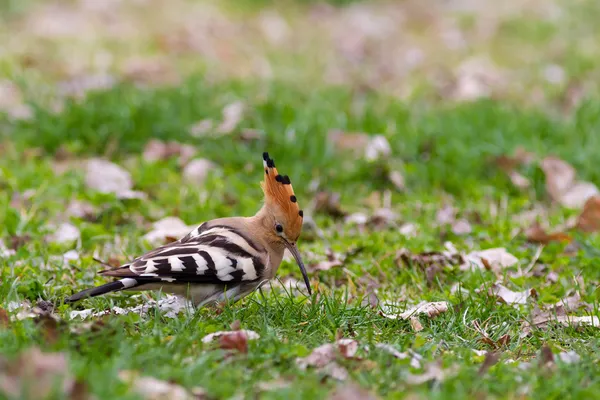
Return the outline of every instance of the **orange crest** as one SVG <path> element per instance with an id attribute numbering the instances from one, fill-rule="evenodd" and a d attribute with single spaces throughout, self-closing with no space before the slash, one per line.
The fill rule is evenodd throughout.
<path id="1" fill-rule="evenodd" d="M 296 240 L 300 233 L 302 228 L 303 218 L 303 211 L 300 209 L 289 178 L 287 175 L 280 175 L 275 167 L 273 159 L 270 159 L 266 151 L 263 155 L 263 162 L 265 173 L 263 182 L 261 182 L 261 186 L 265 195 L 265 202 L 267 207 L 278 210 L 280 215 L 285 219 L 285 232 L 289 239 Z"/>

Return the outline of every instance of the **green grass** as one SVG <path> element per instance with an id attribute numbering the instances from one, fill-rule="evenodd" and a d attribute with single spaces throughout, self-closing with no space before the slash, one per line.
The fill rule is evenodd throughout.
<path id="1" fill-rule="evenodd" d="M 539 247 L 526 241 L 518 214 L 540 204 L 549 210 L 548 222 L 555 227 L 579 213 L 550 204 L 538 162 L 518 170 L 532 182 L 531 190 L 518 191 L 492 160 L 522 147 L 540 158 L 554 154 L 575 166 L 579 179 L 599 184 L 600 104 L 597 88 L 598 2 L 558 3 L 559 15 L 541 3 L 509 14 L 440 8 L 424 14 L 412 1 L 393 7 L 383 1 L 357 5 L 352 0 L 330 0 L 326 8 L 311 0 L 218 2 L 214 31 L 206 29 L 208 54 L 194 48 L 179 51 L 162 47 L 163 34 L 178 34 L 192 3 L 175 3 L 173 20 L 161 25 L 162 2 L 149 3 L 143 10 L 114 7 L 110 20 L 132 23 L 144 34 L 123 39 L 99 28 L 98 48 L 91 48 L 85 37 L 46 37 L 42 43 L 18 22 L 21 18 L 43 11 L 42 1 L 0 1 L 0 35 L 16 35 L 0 64 L 0 78 L 16 82 L 34 113 L 30 120 L 13 120 L 0 112 L 0 241 L 8 246 L 20 239 L 23 243 L 11 257 L 0 258 L 0 310 L 15 302 L 47 300 L 56 305 L 58 336 L 50 339 L 43 323 L 30 318 L 17 320 L 13 310 L 8 329 L 0 323 L 0 386 L 5 367 L 31 346 L 67 354 L 69 369 L 99 399 L 140 399 L 117 374 L 129 369 L 189 388 L 204 387 L 211 398 L 326 399 L 339 383 L 313 369 L 300 370 L 294 361 L 319 346 L 345 336 L 361 343 L 357 360 L 340 360 L 354 382 L 383 398 L 473 398 L 522 399 L 595 398 L 600 389 L 600 332 L 597 327 L 555 327 L 521 338 L 523 320 L 530 320 L 533 308 L 552 305 L 577 290 L 599 316 L 600 234 L 573 233 L 579 249 L 565 254 L 565 244 L 553 243 L 543 248 L 532 268 L 543 273 L 513 276 L 533 264 Z M 263 290 L 221 310 L 202 309 L 170 319 L 153 309 L 148 315 L 111 315 L 94 319 L 94 328 L 68 316 L 74 310 L 137 306 L 155 293 L 136 297 L 123 292 L 67 305 L 62 300 L 78 290 L 107 282 L 95 274 L 103 268 L 93 258 L 128 260 L 152 248 L 141 239 L 155 220 L 174 215 L 191 225 L 219 217 L 253 214 L 261 206 L 262 151 L 269 151 L 281 172 L 290 176 L 300 205 L 325 234 L 321 239 L 306 231 L 298 243 L 308 265 L 322 259 L 329 247 L 340 254 L 357 247 L 362 249 L 341 268 L 310 273 L 315 296 Z M 414 253 L 443 250 L 448 240 L 462 252 L 503 246 L 520 261 L 497 276 L 490 271 L 464 271 L 447 264 L 431 277 L 421 267 L 395 263 L 396 253 L 404 247 Z M 391 192 L 391 205 L 401 221 L 417 225 L 417 235 L 407 238 L 396 228 L 359 230 L 323 213 L 312 214 L 315 180 L 320 189 L 339 193 L 344 212 L 373 212 L 365 201 L 375 193 Z M 452 84 L 458 65 L 481 55 L 508 71 L 504 81 L 490 85 L 493 100 L 453 104 L 439 86 Z M 178 159 L 149 163 L 141 155 L 149 139 L 175 140 L 196 146 L 197 156 L 209 159 L 220 167 L 200 188 L 183 181 Z M 148 200 L 121 200 L 89 190 L 79 161 L 100 155 L 130 170 L 136 189 L 148 194 Z M 172 87 L 142 88 L 127 83 L 117 67 L 120 61 L 139 54 L 164 56 L 184 80 Z M 121 82 L 106 91 L 91 92 L 82 100 L 66 100 L 61 112 L 53 112 L 56 79 L 85 78 L 102 60 L 105 52 L 116 62 L 106 70 Z M 379 15 L 383 9 L 408 17 L 403 30 L 368 39 L 364 59 L 357 62 L 340 50 L 347 45 L 338 31 L 359 24 L 358 31 L 375 29 L 357 15 Z M 386 136 L 393 152 L 389 159 L 372 162 L 337 152 L 326 138 L 332 129 Z M 456 368 L 456 374 L 440 382 L 410 385 L 409 375 L 423 372 L 374 348 L 377 343 L 391 344 L 399 351 L 421 354 L 425 364 L 439 359 L 445 368 Z M 228 329 L 234 321 L 260 334 L 260 340 L 250 342 L 247 354 L 232 354 L 201 343 L 205 334 Z M 203 118 L 221 122 L 223 106 L 241 100 L 246 106 L 244 117 L 231 136 L 195 138 L 189 128 Z M 449 301 L 451 310 L 433 319 L 422 317 L 423 330 L 415 333 L 408 322 L 383 317 L 381 310 L 400 310 L 423 301 Z M 259 17 L 270 6 L 289 23 L 289 45 L 267 44 Z M 476 320 L 493 340 L 511 335 L 498 363 L 483 374 L 478 373 L 484 358 L 471 350 L 491 350 L 472 326 Z M 487 288 L 498 280 L 514 292 L 534 288 L 539 297 L 523 306 L 504 305 L 487 295 Z M 451 202 L 473 226 L 473 233 L 459 237 L 436 222 L 436 211 Z M 64 246 L 47 242 L 46 237 L 60 222 L 72 222 L 82 233 L 79 241 Z M 573 349 L 582 360 L 569 366 L 558 361 L 552 370 L 539 367 L 538 356 L 545 345 L 556 354 Z M 396 57 L 413 48 L 424 51 L 424 62 L 410 71 L 395 70 Z M 64 218 L 65 207 L 73 199 L 88 202 L 97 208 L 92 218 Z M 439 39 L 459 25 L 467 43 L 464 49 L 451 49 Z M 362 305 L 370 280 L 378 283 L 379 310 Z M 552 63 L 563 68 L 565 81 L 551 86 L 542 73 Z M 329 66 L 354 77 L 337 86 L 324 85 Z M 388 170 L 399 170 L 406 178 L 406 189 L 398 192 L 387 179 Z M 284 261 L 277 276 L 301 278 L 296 264 Z M 54 173 L 56 157 L 66 155 L 73 165 L 62 175 Z M 260 140 L 245 142 L 235 138 L 246 128 L 264 133 Z M 571 109 L 569 87 L 584 87 L 583 100 Z M 273 80 L 235 78 L 262 75 L 262 60 L 270 64 Z M 288 387 L 261 392 L 259 383 L 283 381 Z M 245 37 L 238 43 L 219 42 L 238 29 Z M 403 101 L 383 93 L 403 93 L 408 86 L 416 90 Z M 74 249 L 81 258 L 65 262 L 62 254 Z M 380 46 L 399 47 L 378 59 Z M 469 292 L 459 295 L 451 290 L 457 283 Z M 51 399 L 69 398 L 58 391 Z M 92 10 L 75 18 L 91 18 Z"/>
<path id="2" fill-rule="evenodd" d="M 568 117 L 560 118 L 532 109 L 521 109 L 490 101 L 464 105 L 431 107 L 420 104 L 406 104 L 372 94 L 358 110 L 353 95 L 342 88 L 319 88 L 309 91 L 276 83 L 267 86 L 235 82 L 210 85 L 195 76 L 177 88 L 148 90 L 125 86 L 90 95 L 84 102 L 68 104 L 60 115 L 38 108 L 32 121 L 3 123 L 6 144 L 0 163 L 0 224 L 5 244 L 15 235 L 31 237 L 11 258 L 1 260 L 0 307 L 7 309 L 8 302 L 44 299 L 58 304 L 57 313 L 64 319 L 57 342 L 47 343 L 42 328 L 32 320 L 13 321 L 10 329 L 0 331 L 0 353 L 10 358 L 32 345 L 69 354 L 70 369 L 100 398 L 136 398 L 117 377 L 119 370 L 132 369 L 191 388 L 200 385 L 217 399 L 243 394 L 247 398 L 323 398 L 337 383 L 312 370 L 300 371 L 293 360 L 340 336 L 357 338 L 362 346 L 388 342 L 403 352 L 411 348 L 429 361 L 441 359 L 445 366 L 458 365 L 458 373 L 440 384 L 411 386 L 404 380 L 411 369 L 407 360 L 397 360 L 379 351 L 359 352 L 364 361 L 343 361 L 355 382 L 388 399 L 414 395 L 438 398 L 476 397 L 517 398 L 526 387 L 528 398 L 589 398 L 600 389 L 597 371 L 600 351 L 598 328 L 557 328 L 520 338 L 521 321 L 528 318 L 532 306 L 514 307 L 498 303 L 477 289 L 497 280 L 490 271 L 466 272 L 446 266 L 429 285 L 422 269 L 395 265 L 395 252 L 404 247 L 414 252 L 443 249 L 443 240 L 451 240 L 460 250 L 505 246 L 526 268 L 537 249 L 515 233 L 511 217 L 537 200 L 545 202 L 542 173 L 535 166 L 524 171 L 538 189 L 521 195 L 489 160 L 491 156 L 509 153 L 521 145 L 540 156 L 554 153 L 576 165 L 581 179 L 600 181 L 594 155 L 600 144 L 597 134 L 599 101 L 592 99 Z M 85 308 L 103 309 L 140 303 L 126 294 L 116 294 L 68 306 L 60 301 L 77 289 L 104 282 L 93 274 L 102 267 L 91 260 L 97 249 L 101 258 L 139 254 L 150 247 L 140 239 L 151 221 L 174 214 L 190 224 L 221 216 L 253 214 L 260 205 L 261 152 L 268 149 L 282 172 L 291 175 L 301 206 L 307 207 L 311 199 L 308 182 L 317 177 L 324 188 L 342 193 L 342 207 L 350 212 L 364 209 L 363 200 L 375 190 L 394 190 L 377 173 L 380 166 L 338 155 L 326 142 L 327 131 L 334 128 L 386 135 L 393 149 L 392 165 L 400 165 L 407 179 L 407 192 L 393 192 L 393 208 L 404 220 L 419 225 L 418 237 L 406 238 L 393 229 L 360 234 L 325 215 L 315 215 L 316 223 L 325 231 L 325 239 L 301 242 L 302 251 L 323 254 L 328 246 L 341 252 L 358 245 L 365 248 L 344 267 L 311 274 L 313 282 L 320 281 L 319 295 L 310 299 L 272 292 L 257 293 L 218 312 L 206 308 L 172 320 L 153 312 L 146 319 L 135 315 L 105 317 L 99 333 L 71 334 L 70 329 L 83 323 L 67 319 L 71 310 Z M 547 282 L 545 276 L 512 278 L 505 274 L 503 283 L 514 290 L 537 289 L 539 305 L 555 303 L 576 287 L 598 313 L 598 273 L 595 248 L 600 245 L 599 235 L 577 236 L 584 247 L 573 257 L 563 255 L 564 244 L 547 245 L 538 261 L 559 274 L 558 283 Z M 86 189 L 80 168 L 57 177 L 52 171 L 53 153 L 64 146 L 76 157 L 107 155 L 131 170 L 136 188 L 149 194 L 149 200 L 122 202 L 111 196 L 101 196 Z M 142 160 L 140 153 L 149 138 L 173 139 L 195 144 L 199 153 L 221 165 L 222 173 L 211 177 L 202 188 L 182 183 L 176 160 L 151 164 Z M 407 321 L 390 320 L 360 303 L 367 290 L 359 279 L 368 275 L 379 281 L 381 300 L 406 305 L 425 300 L 448 300 L 453 309 L 432 320 L 421 318 L 425 330 L 415 334 Z M 265 140 L 249 144 L 229 139 L 195 139 L 188 134 L 188 126 L 204 117 L 219 120 L 222 106 L 242 98 L 250 108 L 240 127 L 265 131 Z M 57 219 L 72 198 L 88 201 L 104 211 L 96 221 L 71 220 L 82 232 L 81 241 L 72 247 L 44 243 L 49 224 Z M 202 344 L 202 336 L 226 328 L 235 320 L 262 336 L 250 345 L 248 354 L 229 357 Z M 479 213 L 482 220 L 466 238 L 444 233 L 434 222 L 436 212 L 451 194 L 461 213 Z M 487 349 L 470 323 L 474 320 L 485 323 L 493 340 L 507 333 L 512 337 L 498 364 L 481 377 L 477 372 L 483 359 L 470 349 Z M 560 364 L 550 376 L 537 367 L 536 355 L 545 343 L 556 351 L 575 350 L 583 359 L 575 365 Z M 290 383 L 288 388 L 260 394 L 255 383 L 281 379 Z M 27 205 L 12 207 L 10 198 L 29 189 L 35 190 Z M 450 287 L 459 281 L 471 293 L 461 298 L 450 293 Z M 82 259 L 63 264 L 61 254 L 76 248 Z M 556 224 L 575 213 L 555 209 L 551 219 Z M 298 276 L 296 265 L 285 263 L 278 274 Z M 41 148 L 41 156 L 26 156 L 25 149 Z M 517 367 L 528 360 L 534 364 L 528 371 Z M 490 213 L 492 203 L 501 208 L 497 216 Z M 515 365 L 501 362 L 511 357 Z"/>

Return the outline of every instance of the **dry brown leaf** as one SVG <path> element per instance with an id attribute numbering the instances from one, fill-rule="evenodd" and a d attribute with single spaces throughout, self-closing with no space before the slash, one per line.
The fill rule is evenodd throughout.
<path id="1" fill-rule="evenodd" d="M 567 352 L 562 352 L 558 354 L 558 358 L 562 363 L 567 364 L 574 364 L 578 363 L 581 359 L 581 357 L 574 351 L 569 351 Z"/>
<path id="2" fill-rule="evenodd" d="M 449 204 L 446 204 L 436 212 L 436 222 L 440 225 L 445 225 L 452 224 L 456 220 L 457 210 L 456 208 Z"/>
<path id="3" fill-rule="evenodd" d="M 596 186 L 590 182 L 576 181 L 576 170 L 568 163 L 556 157 L 549 156 L 543 159 L 541 163 L 541 167 L 545 174 L 546 178 L 546 189 L 552 200 L 568 208 L 582 208 L 589 198 L 600 194 L 600 192 Z"/>
<path id="4" fill-rule="evenodd" d="M 580 230 L 584 232 L 596 232 L 600 231 L 600 196 L 592 196 L 587 200 L 585 204 L 582 212 L 578 218 L 576 227 Z"/>
<path id="5" fill-rule="evenodd" d="M 67 207 L 65 213 L 64 217 L 68 218 L 72 217 L 85 219 L 89 221 L 94 220 L 98 212 L 97 208 L 91 204 L 87 202 L 78 200 L 72 200 Z"/>
<path id="6" fill-rule="evenodd" d="M 6 329 L 10 328 L 11 322 L 10 324 L 10 319 L 6 310 L 0 307 L 0 329 Z"/>
<path id="7" fill-rule="evenodd" d="M 340 130 L 331 130 L 328 134 L 328 140 L 335 149 L 339 151 L 348 151 L 359 157 L 363 157 L 368 161 L 374 161 L 384 159 L 391 155 L 391 148 L 386 137 L 382 135 L 376 135 L 372 136 L 362 133 L 347 133 Z"/>
<path id="8" fill-rule="evenodd" d="M 417 254 L 413 254 L 407 249 L 402 249 L 397 252 L 395 259 L 396 264 L 400 266 L 400 261 L 409 267 L 415 265 L 423 269 L 433 266 L 443 267 L 447 265 L 462 265 L 464 262 L 463 256 L 459 254 L 448 251 L 442 252 L 425 252 Z"/>
<path id="9" fill-rule="evenodd" d="M 152 244 L 158 245 L 159 244 L 164 244 L 166 240 L 170 237 L 178 239 L 188 234 L 196 226 L 188 226 L 180 219 L 176 217 L 167 217 L 153 223 L 153 229 L 145 235 L 142 238 Z"/>
<path id="10" fill-rule="evenodd" d="M 347 151 L 351 151 L 358 155 L 362 154 L 367 146 L 369 142 L 369 135 L 362 133 L 347 133 L 340 130 L 331 130 L 328 134 L 328 140 L 333 146 L 336 150 Z"/>
<path id="11" fill-rule="evenodd" d="M 59 92 L 62 96 L 73 97 L 79 99 L 84 98 L 88 92 L 95 91 L 103 91 L 112 88 L 117 82 L 113 76 L 105 73 L 99 73 L 95 74 L 81 74 L 59 83 L 58 86 Z"/>
<path id="12" fill-rule="evenodd" d="M 480 327 L 478 320 L 474 320 L 472 323 L 475 330 L 479 333 L 481 337 L 479 340 L 484 343 L 496 350 L 506 346 L 510 343 L 511 338 L 509 334 L 506 334 L 502 336 L 496 341 L 489 337 L 486 331 Z"/>
<path id="13" fill-rule="evenodd" d="M 39 348 L 33 347 L 23 352 L 14 360 L 7 360 L 0 357 L 0 392 L 12 398 L 28 398 L 23 390 L 26 389 L 29 394 L 35 393 L 36 398 L 47 398 L 52 394 L 60 394 L 60 397 L 69 395 L 73 390 L 75 382 L 68 370 L 67 360 L 65 354 L 61 353 L 42 353 Z"/>
<path id="14" fill-rule="evenodd" d="M 158 308 L 166 318 L 176 318 L 181 313 L 187 310 L 192 310 L 192 305 L 185 298 L 178 296 L 168 294 L 164 294 L 158 301 L 151 299 L 142 304 L 132 307 L 123 308 L 116 306 L 106 310 L 95 312 L 91 309 L 79 310 L 74 310 L 70 312 L 69 318 L 73 319 L 77 318 L 86 319 L 93 316 L 94 318 L 112 314 L 117 315 L 125 315 L 131 313 L 137 314 L 141 316 L 146 316 L 152 310 Z"/>
<path id="15" fill-rule="evenodd" d="M 121 73 L 125 79 L 138 84 L 149 85 L 157 85 L 174 84 L 179 82 L 180 78 L 174 67 L 168 60 L 158 57 L 133 57 L 125 61 L 121 69 Z"/>
<path id="16" fill-rule="evenodd" d="M 339 387 L 330 395 L 329 400 L 376 400 L 378 397 L 368 391 L 357 385 L 353 383 L 349 383 Z"/>
<path id="17" fill-rule="evenodd" d="M 144 193 L 132 190 L 133 184 L 130 173 L 114 163 L 101 159 L 91 159 L 87 161 L 85 181 L 88 188 L 95 190 L 102 193 L 112 193 L 116 194 L 118 198 L 127 199 L 137 198 L 142 199 L 146 197 Z"/>
<path id="18" fill-rule="evenodd" d="M 539 361 L 539 366 L 542 368 L 548 368 L 554 366 L 554 355 L 551 349 L 548 345 L 544 345 L 540 350 L 540 353 L 538 357 Z"/>
<path id="19" fill-rule="evenodd" d="M 182 144 L 175 141 L 164 142 L 156 139 L 151 139 L 146 145 L 143 152 L 143 157 L 145 161 L 150 162 L 163 161 L 173 157 L 177 157 L 179 165 L 186 165 L 196 153 L 195 147 L 187 144 Z"/>
<path id="20" fill-rule="evenodd" d="M 485 356 L 485 358 L 483 362 L 478 371 L 478 373 L 480 376 L 485 374 L 489 369 L 499 361 L 501 354 L 496 352 L 488 352 Z"/>
<path id="21" fill-rule="evenodd" d="M 516 170 L 519 166 L 531 163 L 535 157 L 533 154 L 528 152 L 522 148 L 518 148 L 515 152 L 514 156 L 509 156 L 503 155 L 495 158 L 495 164 L 506 173 L 515 187 L 522 189 L 527 189 L 531 185 L 530 181 Z"/>
<path id="22" fill-rule="evenodd" d="M 310 264 L 308 268 L 312 271 L 325 271 L 337 267 L 341 267 L 346 263 L 353 257 L 362 251 L 362 247 L 350 248 L 345 254 L 335 253 L 330 247 L 326 251 L 326 255 L 327 259 L 319 262 L 315 264 Z"/>
<path id="23" fill-rule="evenodd" d="M 206 159 L 194 159 L 185 166 L 182 173 L 183 178 L 188 182 L 199 186 L 203 184 L 211 171 L 215 171 L 217 168 L 216 164 Z"/>
<path id="24" fill-rule="evenodd" d="M 223 119 L 220 125 L 216 128 L 216 132 L 222 134 L 228 134 L 235 130 L 242 119 L 245 109 L 244 103 L 240 101 L 237 101 L 232 103 L 225 106 L 222 111 L 222 115 Z"/>
<path id="25" fill-rule="evenodd" d="M 449 307 L 449 303 L 445 301 L 435 302 L 428 302 L 424 301 L 415 306 L 410 308 L 404 312 L 399 314 L 395 314 L 382 312 L 381 314 L 385 317 L 391 319 L 398 319 L 409 320 L 412 318 L 420 315 L 432 318 L 436 317 L 441 314 L 447 312 Z"/>
<path id="26" fill-rule="evenodd" d="M 425 372 L 422 374 L 408 374 L 406 378 L 406 383 L 410 385 L 419 385 L 430 381 L 434 381 L 441 382 L 445 379 L 452 376 L 456 373 L 457 369 L 454 367 L 446 369 L 442 368 L 441 361 L 429 363 L 425 367 Z"/>
<path id="27" fill-rule="evenodd" d="M 423 330 L 424 329 L 421 323 L 417 317 L 410 317 L 409 321 L 412 329 L 413 329 L 414 332 L 419 332 Z"/>
<path id="28" fill-rule="evenodd" d="M 309 356 L 295 359 L 299 368 L 304 369 L 311 367 L 315 367 L 321 372 L 336 379 L 341 380 L 347 379 L 348 375 L 347 371 L 336 362 L 338 357 L 345 359 L 353 359 L 358 349 L 358 342 L 351 339 L 340 339 L 335 342 L 322 345 L 314 349 Z"/>
<path id="29" fill-rule="evenodd" d="M 468 220 L 464 219 L 460 219 L 453 222 L 451 227 L 452 231 L 455 235 L 466 235 L 472 233 L 472 227 Z"/>
<path id="30" fill-rule="evenodd" d="M 391 148 L 388 141 L 386 137 L 382 135 L 376 135 L 371 137 L 365 149 L 365 159 L 368 161 L 375 161 L 387 158 L 391 155 Z"/>
<path id="31" fill-rule="evenodd" d="M 72 224 L 68 223 L 60 224 L 53 234 L 49 235 L 47 239 L 48 241 L 56 243 L 69 243 L 75 241 L 79 239 L 81 235 L 79 229 Z"/>
<path id="32" fill-rule="evenodd" d="M 562 232 L 548 233 L 546 231 L 538 222 L 534 222 L 530 227 L 525 230 L 525 234 L 528 241 L 534 243 L 544 244 L 548 244 L 551 242 L 571 242 L 572 238 L 567 234 Z"/>
<path id="33" fill-rule="evenodd" d="M 391 172 L 387 175 L 389 180 L 394 186 L 398 191 L 403 191 L 406 187 L 406 183 L 403 174 L 398 171 L 389 171 Z"/>
<path id="34" fill-rule="evenodd" d="M 410 366 L 414 368 L 420 368 L 422 360 L 423 360 L 422 356 L 409 349 L 407 352 L 400 352 L 392 346 L 388 344 L 378 343 L 374 346 L 378 349 L 384 351 L 401 360 L 410 359 Z"/>
<path id="35" fill-rule="evenodd" d="M 240 350 L 240 348 L 247 349 L 247 342 L 250 340 L 256 340 L 260 338 L 260 335 L 254 331 L 242 329 L 243 330 L 224 331 L 220 331 L 209 334 L 202 338 L 202 343 L 208 343 L 213 342 L 216 338 L 219 342 L 219 346 L 224 349 L 235 349 Z"/>
<path id="36" fill-rule="evenodd" d="M 516 292 L 512 291 L 501 284 L 497 283 L 491 286 L 488 292 L 490 296 L 496 297 L 498 300 L 507 304 L 526 304 L 528 299 L 531 294 L 531 290 L 527 290 L 520 292 Z"/>
<path id="37" fill-rule="evenodd" d="M 556 305 L 547 310 L 542 310 L 535 306 L 531 315 L 531 321 L 524 320 L 521 329 L 521 337 L 529 336 L 534 328 L 545 330 L 552 326 L 559 324 L 568 327 L 572 327 L 576 328 L 582 326 L 590 326 L 600 328 L 600 319 L 596 316 L 570 316 L 566 314 L 565 306 Z"/>
<path id="38" fill-rule="evenodd" d="M 193 124 L 189 129 L 190 135 L 197 138 L 200 137 L 207 135 L 213 128 L 213 121 L 210 119 L 203 119 Z"/>
<path id="39" fill-rule="evenodd" d="M 313 201 L 313 208 L 315 213 L 322 213 L 330 216 L 336 218 L 344 217 L 347 213 L 342 210 L 340 202 L 341 197 L 339 193 L 335 192 L 331 192 L 321 191 L 316 194 Z"/>
<path id="40" fill-rule="evenodd" d="M 498 271 L 512 266 L 519 261 L 515 256 L 507 252 L 506 248 L 492 248 L 487 250 L 473 251 L 465 256 L 465 263 L 460 268 L 465 270 L 472 269 L 474 265 L 480 269 L 490 269 L 494 271 Z"/>
<path id="41" fill-rule="evenodd" d="M 185 388 L 177 384 L 157 379 L 153 377 L 146 376 L 142 376 L 136 371 L 124 370 L 119 372 L 119 378 L 123 381 L 129 383 L 134 391 L 138 393 L 144 400 L 197 400 L 206 398 L 202 389 L 197 393 L 192 393 Z"/>

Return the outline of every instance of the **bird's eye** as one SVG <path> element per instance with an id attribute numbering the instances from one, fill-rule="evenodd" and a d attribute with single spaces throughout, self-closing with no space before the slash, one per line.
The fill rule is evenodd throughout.
<path id="1" fill-rule="evenodd" d="M 280 224 L 276 224 L 275 228 L 277 232 L 282 233 L 283 231 L 283 226 Z"/>

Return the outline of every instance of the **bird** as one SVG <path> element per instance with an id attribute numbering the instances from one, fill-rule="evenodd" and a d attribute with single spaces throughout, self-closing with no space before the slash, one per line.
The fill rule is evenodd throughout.
<path id="1" fill-rule="evenodd" d="M 302 228 L 304 215 L 298 204 L 289 176 L 279 174 L 272 159 L 264 151 L 263 156 L 264 178 L 261 184 L 264 195 L 264 203 L 254 216 L 220 218 L 204 222 L 180 239 L 152 250 L 119 267 L 98 272 L 101 276 L 118 278 L 118 280 L 81 291 L 67 298 L 64 303 L 72 303 L 83 299 L 120 291 L 133 291 L 156 290 L 185 297 L 197 307 L 228 301 L 237 301 L 248 295 L 275 276 L 284 256 L 285 248 L 290 251 L 300 269 L 309 295 L 312 294 L 309 279 L 297 244 Z"/>

